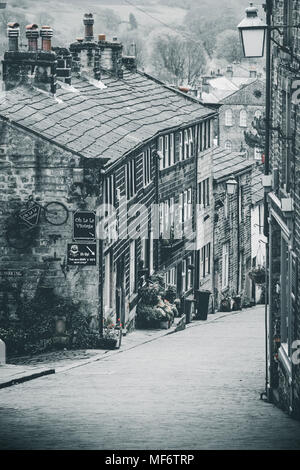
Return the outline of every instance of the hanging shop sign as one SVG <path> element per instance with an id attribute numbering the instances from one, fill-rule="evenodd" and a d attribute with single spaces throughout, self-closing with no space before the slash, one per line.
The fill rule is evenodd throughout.
<path id="1" fill-rule="evenodd" d="M 73 243 L 68 245 L 67 250 L 67 260 L 68 266 L 97 266 L 97 245 L 94 243 Z"/>
<path id="2" fill-rule="evenodd" d="M 96 240 L 96 213 L 93 211 L 76 211 L 73 215 L 73 238 L 76 240 Z"/>

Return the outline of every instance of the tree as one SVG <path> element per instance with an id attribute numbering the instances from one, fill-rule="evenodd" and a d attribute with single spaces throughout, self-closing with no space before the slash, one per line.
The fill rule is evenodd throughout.
<path id="1" fill-rule="evenodd" d="M 225 30 L 217 36 L 216 41 L 215 54 L 217 58 L 224 59 L 230 63 L 237 61 L 239 61 L 243 58 L 243 54 L 238 32 L 234 30 Z"/>
<path id="2" fill-rule="evenodd" d="M 179 85 L 185 83 L 189 85 L 192 85 L 196 83 L 203 72 L 206 61 L 201 45 L 196 42 L 191 41 L 179 34 L 173 33 L 167 33 L 165 32 L 155 37 L 153 46 L 152 61 L 157 75 L 163 80 L 175 83 Z"/>
<path id="3" fill-rule="evenodd" d="M 122 22 L 120 16 L 114 12 L 114 10 L 108 8 L 99 10 L 99 16 L 104 24 L 105 27 L 109 33 L 114 33 L 118 32 L 119 28 L 119 26 Z"/>
<path id="4" fill-rule="evenodd" d="M 137 29 L 138 28 L 138 24 L 135 16 L 133 13 L 130 13 L 129 18 L 130 29 L 133 30 Z"/>

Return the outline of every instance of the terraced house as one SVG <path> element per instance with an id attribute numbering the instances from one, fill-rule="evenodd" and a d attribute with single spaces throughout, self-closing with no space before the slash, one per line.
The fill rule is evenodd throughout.
<path id="1" fill-rule="evenodd" d="M 85 37 L 74 42 L 69 49 L 51 47 L 52 29 L 47 26 L 30 25 L 26 27 L 28 50 L 19 49 L 20 26 L 15 22 L 8 25 L 9 50 L 5 54 L 3 62 L 3 91 L 0 104 L 1 148 L 0 162 L 1 240 L 0 294 L 1 312 L 12 320 L 17 320 L 19 303 L 23 297 L 33 298 L 40 292 L 51 297 L 53 293 L 79 301 L 84 314 L 89 315 L 91 328 L 98 329 L 104 318 L 120 319 L 126 330 L 134 327 L 139 280 L 159 269 L 165 272 L 167 283 L 176 285 L 180 294 L 193 294 L 195 278 L 194 214 L 197 197 L 197 156 L 211 145 L 211 121 L 215 113 L 194 99 L 137 70 L 134 57 L 122 55 L 122 44 L 115 38 L 109 42 L 103 34 L 95 41 L 92 14 L 84 17 Z M 21 211 L 25 224 L 15 224 L 14 212 Z"/>
<path id="2" fill-rule="evenodd" d="M 294 0 L 284 1 L 274 0 L 272 4 L 272 25 L 289 25 L 281 35 L 276 29 L 273 34 L 277 44 L 272 44 L 272 54 L 273 60 L 271 69 L 272 77 L 272 122 L 270 162 L 271 174 L 266 178 L 265 187 L 268 192 L 269 224 L 269 296 L 270 302 L 268 360 L 269 379 L 268 390 L 270 398 L 295 417 L 300 417 L 300 380 L 299 357 L 300 331 L 300 303 L 299 278 L 300 234 L 299 230 L 300 212 L 300 197 L 299 174 L 300 170 L 299 149 L 300 145 L 299 132 L 299 48 L 300 40 L 299 19 L 299 1 Z"/>

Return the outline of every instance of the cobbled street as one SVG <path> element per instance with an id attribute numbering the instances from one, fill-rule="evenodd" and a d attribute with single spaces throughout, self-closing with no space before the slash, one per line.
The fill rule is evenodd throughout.
<path id="1" fill-rule="evenodd" d="M 90 364 L 0 391 L 1 413 L 0 449 L 245 449 L 300 449 L 300 424 L 275 407 L 260 400 L 260 394 L 264 389 L 264 307 L 257 308 L 228 315 L 213 322 L 190 327 L 185 330 Z"/>

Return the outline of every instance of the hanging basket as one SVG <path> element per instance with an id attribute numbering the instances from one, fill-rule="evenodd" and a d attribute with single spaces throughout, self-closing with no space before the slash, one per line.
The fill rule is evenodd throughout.
<path id="1" fill-rule="evenodd" d="M 266 273 L 265 268 L 256 268 L 249 272 L 249 276 L 253 281 L 254 282 L 259 285 L 265 284 L 265 279 Z"/>

